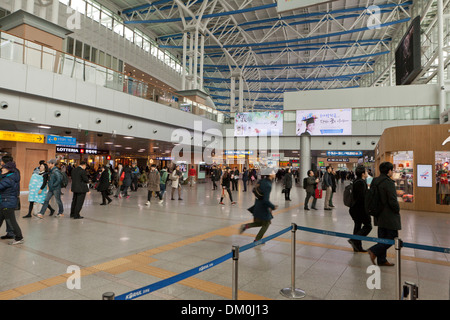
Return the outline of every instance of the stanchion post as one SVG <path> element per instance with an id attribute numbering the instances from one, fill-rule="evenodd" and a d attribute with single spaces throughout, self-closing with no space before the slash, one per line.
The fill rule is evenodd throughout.
<path id="1" fill-rule="evenodd" d="M 237 300 L 238 298 L 238 270 L 239 250 L 239 246 L 233 246 L 232 249 L 232 258 L 233 262 L 232 275 L 232 300 Z"/>
<path id="2" fill-rule="evenodd" d="M 102 300 L 114 300 L 115 298 L 115 294 L 112 292 L 105 292 L 102 297 Z"/>
<path id="3" fill-rule="evenodd" d="M 305 297 L 306 293 L 302 290 L 295 288 L 295 271 L 296 265 L 295 267 L 296 253 L 296 235 L 297 225 L 294 223 L 292 223 L 291 238 L 291 287 L 289 288 L 285 288 L 280 291 L 280 294 L 287 298 L 296 299 L 300 299 Z"/>
<path id="4" fill-rule="evenodd" d="M 398 299 L 398 300 L 402 300 L 402 292 L 401 271 L 401 248 L 403 245 L 403 241 L 399 238 L 397 237 L 393 240 L 395 240 L 396 263 L 396 295 Z"/>

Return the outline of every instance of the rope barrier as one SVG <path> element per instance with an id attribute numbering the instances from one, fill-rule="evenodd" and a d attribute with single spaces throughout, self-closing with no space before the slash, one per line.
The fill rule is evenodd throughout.
<path id="1" fill-rule="evenodd" d="M 216 259 L 194 268 L 179 274 L 152 284 L 139 289 L 130 291 L 114 298 L 116 300 L 132 300 L 180 281 L 212 268 L 213 267 L 230 259 L 233 258 L 233 252 L 230 252 Z M 296 230 L 302 230 L 308 232 L 351 239 L 374 242 L 392 245 L 395 245 L 395 240 L 362 236 L 338 232 L 324 230 L 300 226 L 294 224 L 290 226 L 262 239 L 238 248 L 239 252 L 243 252 L 257 246 L 265 243 L 282 235 L 287 232 L 292 231 L 294 227 Z M 401 242 L 401 246 L 415 249 L 446 253 L 450 253 L 450 248 L 432 246 Z"/>

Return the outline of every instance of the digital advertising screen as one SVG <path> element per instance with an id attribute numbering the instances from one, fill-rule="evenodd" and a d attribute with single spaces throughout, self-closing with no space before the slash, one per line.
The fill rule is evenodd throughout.
<path id="1" fill-rule="evenodd" d="M 235 120 L 235 136 L 248 136 L 271 135 L 283 135 L 283 111 L 268 111 L 266 112 L 254 112 L 236 113 Z"/>
<path id="2" fill-rule="evenodd" d="M 420 16 L 414 19 L 411 25 L 401 41 L 395 53 L 396 68 L 396 85 L 406 85 L 411 83 L 415 79 L 422 69 L 421 62 L 421 33 Z"/>
<path id="3" fill-rule="evenodd" d="M 299 136 L 303 134 L 314 136 L 339 136 L 352 135 L 352 109 L 325 109 L 321 110 L 297 110 L 296 115 L 296 134 Z"/>

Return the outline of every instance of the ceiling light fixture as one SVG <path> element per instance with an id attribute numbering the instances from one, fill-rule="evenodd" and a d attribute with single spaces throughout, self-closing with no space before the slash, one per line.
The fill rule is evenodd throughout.
<path id="1" fill-rule="evenodd" d="M 134 139 L 134 137 L 127 136 L 125 137 L 123 138 L 125 139 Z"/>
<path id="2" fill-rule="evenodd" d="M 38 128 L 47 129 L 51 129 L 51 127 L 47 126 L 41 125 L 39 126 L 38 127 Z"/>

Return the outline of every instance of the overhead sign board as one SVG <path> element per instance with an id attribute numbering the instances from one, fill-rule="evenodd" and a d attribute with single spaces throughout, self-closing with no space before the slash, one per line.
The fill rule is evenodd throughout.
<path id="1" fill-rule="evenodd" d="M 350 162 L 348 158 L 327 158 L 327 162 L 335 162 L 342 163 L 346 162 L 344 163 Z"/>
<path id="2" fill-rule="evenodd" d="M 361 157 L 363 156 L 363 152 L 361 151 L 327 151 L 327 156 L 335 157 L 336 156 L 354 157 Z"/>
<path id="3" fill-rule="evenodd" d="M 333 1 L 335 0 L 278 0 L 277 3 L 277 9 L 278 13 L 286 11 L 293 10 L 306 7 L 320 4 Z"/>
<path id="4" fill-rule="evenodd" d="M 76 138 L 70 137 L 65 137 L 53 135 L 48 135 L 47 138 L 47 144 L 52 144 L 68 146 L 76 146 Z"/>
<path id="5" fill-rule="evenodd" d="M 105 155 L 109 154 L 109 151 L 105 150 L 90 149 L 82 148 L 78 148 L 61 146 L 57 146 L 56 149 L 56 153 L 67 153 L 78 154 L 97 155 Z"/>
<path id="6" fill-rule="evenodd" d="M 45 141 L 45 137 L 44 135 L 28 133 L 17 132 L 1 131 L 0 132 L 0 140 L 12 141 L 25 142 L 40 143 L 44 143 Z"/>

